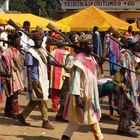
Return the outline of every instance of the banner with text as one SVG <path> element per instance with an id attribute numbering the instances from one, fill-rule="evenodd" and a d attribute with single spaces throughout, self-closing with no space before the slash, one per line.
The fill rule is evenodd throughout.
<path id="1" fill-rule="evenodd" d="M 83 9 L 90 6 L 95 6 L 101 9 L 112 10 L 117 10 L 132 9 L 140 9 L 140 0 L 60 0 L 61 6 L 62 9 L 64 10 L 68 9 L 66 10 L 79 9 Z"/>

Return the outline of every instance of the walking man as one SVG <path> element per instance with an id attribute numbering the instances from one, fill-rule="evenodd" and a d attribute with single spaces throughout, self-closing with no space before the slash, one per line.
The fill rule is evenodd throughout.
<path id="1" fill-rule="evenodd" d="M 96 140 L 102 140 L 104 139 L 100 129 L 100 127 L 98 122 L 101 116 L 101 111 L 99 103 L 98 89 L 97 84 L 97 76 L 96 65 L 94 57 L 90 55 L 91 50 L 93 46 L 92 43 L 91 38 L 85 37 L 84 39 L 80 41 L 80 45 L 81 49 L 82 52 L 77 55 L 73 64 L 73 67 L 71 73 L 70 85 L 69 90 L 69 94 L 66 101 L 64 113 L 64 118 L 68 120 L 69 120 L 69 122 L 65 130 L 61 139 L 62 140 L 70 140 L 74 131 L 78 129 L 79 126 L 83 124 L 90 125 L 90 127 L 94 135 Z"/>
<path id="2" fill-rule="evenodd" d="M 28 90 L 30 98 L 30 100 L 28 104 L 18 118 L 21 124 L 24 125 L 28 125 L 25 120 L 34 108 L 38 105 L 41 113 L 43 122 L 42 123 L 42 128 L 50 129 L 54 129 L 54 128 L 50 123 L 48 120 L 47 111 L 47 105 L 46 101 L 48 100 L 48 90 L 49 86 L 48 82 L 47 65 L 47 55 L 43 48 L 41 46 L 43 40 L 44 34 L 44 33 L 37 31 L 32 33 L 32 38 L 35 44 L 35 46 L 31 47 L 28 51 L 26 55 L 27 74 L 28 78 Z"/>

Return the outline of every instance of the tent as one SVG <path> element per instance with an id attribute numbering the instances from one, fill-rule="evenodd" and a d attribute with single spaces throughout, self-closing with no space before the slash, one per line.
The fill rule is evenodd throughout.
<path id="1" fill-rule="evenodd" d="M 67 32 L 71 29 L 68 26 L 60 24 L 61 23 L 57 23 L 51 20 L 41 17 L 28 13 L 26 14 L 0 14 L 0 24 L 3 25 L 7 25 L 7 21 L 10 19 L 11 19 L 17 24 L 21 27 L 22 27 L 24 21 L 26 20 L 30 21 L 31 25 L 31 29 L 35 29 L 37 25 L 41 26 L 43 27 L 43 31 L 44 30 L 48 29 L 46 27 L 47 24 L 48 26 L 48 23 L 52 23 L 55 27 L 64 32 Z"/>
<path id="2" fill-rule="evenodd" d="M 131 24 L 129 24 L 133 27 L 133 31 L 140 31 L 140 30 L 137 26 L 137 23 L 135 22 Z"/>
<path id="3" fill-rule="evenodd" d="M 57 23 L 60 23 L 66 25 L 70 27 L 71 31 L 84 31 L 89 30 L 87 31 L 92 31 L 94 25 L 99 27 L 99 31 L 105 31 L 112 27 L 116 28 L 118 30 L 127 30 L 129 25 L 128 23 L 107 13 L 102 10 L 99 9 L 94 6 L 92 6 L 87 8 L 83 10 L 82 10 L 77 13 L 67 17 L 63 19 L 58 21 Z"/>

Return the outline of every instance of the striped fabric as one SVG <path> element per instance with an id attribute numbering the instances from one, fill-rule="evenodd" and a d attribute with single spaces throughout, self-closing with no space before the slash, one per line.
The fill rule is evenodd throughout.
<path id="1" fill-rule="evenodd" d="M 60 67 L 52 66 L 51 67 L 51 72 L 50 83 L 50 87 L 56 89 L 61 89 L 63 84 L 63 78 L 62 80 L 63 74 L 64 72 L 65 74 L 65 70 Z M 68 51 L 61 49 L 56 49 L 52 51 L 51 54 L 60 64 L 64 65 L 65 63 L 66 58 L 69 53 Z"/>
<path id="2" fill-rule="evenodd" d="M 88 57 L 86 57 L 81 53 L 79 54 L 78 54 L 75 60 L 73 70 L 71 75 L 69 93 L 66 102 L 64 113 L 64 117 L 70 121 L 76 121 L 81 123 L 82 124 L 92 124 L 97 123 L 101 116 L 101 111 L 100 109 L 98 93 L 97 81 L 96 74 L 97 76 L 96 70 L 96 66 L 94 58 L 92 56 Z M 83 98 L 85 106 L 84 110 L 80 109 L 81 108 L 76 107 L 75 99 L 75 95 L 78 95 Z"/>
<path id="3" fill-rule="evenodd" d="M 9 46 L 9 48 L 5 51 L 4 52 L 2 55 L 2 60 L 8 69 L 10 73 L 11 71 L 12 75 L 12 78 L 3 78 L 6 80 L 6 84 L 4 84 L 8 86 L 7 87 L 9 86 L 10 88 L 10 92 L 6 93 L 7 96 L 9 96 L 13 95 L 13 93 L 23 89 L 24 88 L 20 72 L 14 63 L 13 59 L 19 57 L 20 52 L 15 48 Z"/>

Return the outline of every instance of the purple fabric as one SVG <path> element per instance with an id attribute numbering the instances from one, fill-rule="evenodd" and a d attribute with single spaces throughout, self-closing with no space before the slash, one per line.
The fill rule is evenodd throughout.
<path id="1" fill-rule="evenodd" d="M 38 64 L 38 60 L 33 57 L 31 53 L 27 53 L 26 56 L 26 65 L 28 66 L 32 66 L 32 81 L 40 80 L 39 79 L 39 73 Z"/>

